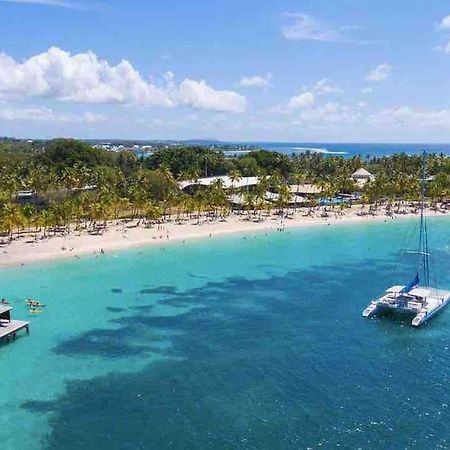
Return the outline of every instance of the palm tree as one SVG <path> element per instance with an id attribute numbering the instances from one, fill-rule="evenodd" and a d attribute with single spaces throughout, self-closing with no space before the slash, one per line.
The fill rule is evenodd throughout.
<path id="1" fill-rule="evenodd" d="M 22 210 L 22 214 L 25 220 L 27 226 L 27 230 L 30 234 L 31 226 L 33 219 L 36 214 L 36 207 L 28 204 L 23 206 Z"/>
<path id="2" fill-rule="evenodd" d="M 157 220 L 162 217 L 163 212 L 160 206 L 155 203 L 151 202 L 148 202 L 145 208 L 144 213 L 146 220 Z"/>
<path id="3" fill-rule="evenodd" d="M 228 175 L 231 182 L 231 188 L 233 191 L 236 187 L 236 186 L 242 178 L 242 176 L 239 170 L 235 169 L 234 169 L 229 172 L 229 175 Z"/>
<path id="4" fill-rule="evenodd" d="M 211 195 L 212 203 L 214 207 L 216 219 L 220 210 L 220 209 L 225 207 L 227 203 L 227 198 L 223 180 L 217 178 L 211 186 Z"/>
<path id="5" fill-rule="evenodd" d="M 62 172 L 60 179 L 66 189 L 66 199 L 72 191 L 80 186 L 80 182 L 79 173 L 76 167 L 65 167 Z"/>
<path id="6" fill-rule="evenodd" d="M 37 216 L 36 219 L 36 223 L 38 227 L 43 229 L 43 236 L 46 237 L 46 235 L 47 229 L 53 226 L 55 221 L 53 215 L 50 210 L 46 209 L 40 211 Z"/>
<path id="7" fill-rule="evenodd" d="M 250 211 L 252 208 L 254 212 L 254 210 L 256 202 L 255 193 L 250 191 L 247 191 L 244 195 L 244 205 L 247 210 L 247 214 L 248 220 L 250 217 Z"/>
<path id="8" fill-rule="evenodd" d="M 298 171 L 294 174 L 293 179 L 296 186 L 296 192 L 295 194 L 297 199 L 299 197 L 300 185 L 304 184 L 307 180 L 306 174 L 303 172 Z M 294 209 L 295 212 L 297 208 L 297 204 L 295 204 Z"/>
<path id="9" fill-rule="evenodd" d="M 207 199 L 205 195 L 202 191 L 198 191 L 194 197 L 195 204 L 197 212 L 197 224 L 199 224 L 202 211 L 204 211 L 205 207 L 207 204 Z"/>
<path id="10" fill-rule="evenodd" d="M 19 234 L 20 229 L 24 222 L 24 218 L 22 214 L 21 208 L 17 205 L 12 203 L 7 203 L 3 205 L 1 213 L 2 228 L 8 233 L 9 239 L 11 242 L 13 238 L 14 229 L 17 229 L 17 233 Z"/>

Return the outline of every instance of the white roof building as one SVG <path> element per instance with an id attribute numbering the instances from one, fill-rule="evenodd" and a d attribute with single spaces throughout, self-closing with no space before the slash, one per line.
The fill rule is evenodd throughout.
<path id="1" fill-rule="evenodd" d="M 270 192 L 271 191 L 266 191 L 265 194 L 265 200 L 270 201 L 271 201 L 275 202 L 279 200 L 280 196 L 278 193 Z"/>
<path id="2" fill-rule="evenodd" d="M 306 202 L 308 198 L 302 197 L 304 196 L 297 195 L 294 193 L 292 193 L 289 198 L 288 203 L 289 205 L 302 204 Z M 265 200 L 275 202 L 279 200 L 280 196 L 278 193 L 269 192 L 265 192 Z"/>
<path id="3" fill-rule="evenodd" d="M 225 189 L 234 188 L 239 188 L 252 186 L 256 186 L 259 182 L 259 177 L 243 177 L 237 180 L 232 181 L 230 177 L 226 175 L 222 176 L 216 176 L 212 177 L 200 178 L 196 180 L 187 180 L 179 182 L 179 187 L 183 190 L 188 187 L 195 185 L 208 186 L 220 180 L 221 180 L 222 184 Z"/>
<path id="4" fill-rule="evenodd" d="M 322 190 L 321 188 L 312 184 L 301 184 L 299 185 L 295 184 L 293 185 L 289 185 L 289 188 L 292 194 L 307 195 L 314 195 L 319 194 L 323 191 Z"/>
<path id="5" fill-rule="evenodd" d="M 373 175 L 365 169 L 363 168 L 361 168 L 359 169 L 353 173 L 351 177 L 354 179 L 372 179 L 373 177 Z"/>
<path id="6" fill-rule="evenodd" d="M 245 205 L 246 201 L 245 196 L 242 194 L 233 194 L 228 196 L 228 199 L 231 204 L 241 206 Z"/>
<path id="7" fill-rule="evenodd" d="M 369 172 L 365 169 L 364 168 L 360 168 L 351 175 L 351 179 L 355 181 L 358 186 L 358 187 L 362 187 L 369 181 L 373 180 L 376 177 Z"/>

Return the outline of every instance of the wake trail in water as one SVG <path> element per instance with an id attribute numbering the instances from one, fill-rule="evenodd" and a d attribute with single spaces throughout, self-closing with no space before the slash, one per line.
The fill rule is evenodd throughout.
<path id="1" fill-rule="evenodd" d="M 344 155 L 349 154 L 348 152 L 344 151 L 332 151 L 325 148 L 320 148 L 300 147 L 293 147 L 293 150 L 298 151 L 304 152 L 308 151 L 316 153 L 326 154 L 335 155 Z"/>

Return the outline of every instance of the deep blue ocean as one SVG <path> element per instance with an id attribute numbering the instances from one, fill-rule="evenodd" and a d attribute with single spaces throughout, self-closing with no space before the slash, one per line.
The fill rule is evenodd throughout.
<path id="1" fill-rule="evenodd" d="M 196 449 L 445 449 L 450 447 L 450 309 L 421 329 L 413 329 L 404 318 L 363 319 L 360 314 L 369 301 L 391 285 L 408 281 L 413 274 L 412 262 L 400 251 L 415 241 L 416 219 L 352 225 L 334 225 L 278 232 L 237 235 L 123 251 L 0 271 L 1 295 L 13 301 L 15 318 L 31 320 L 31 333 L 0 347 L 0 446 L 1 450 Z M 450 219 L 442 217 L 430 220 L 431 245 L 436 259 L 433 275 L 440 286 L 450 288 Z M 23 301 L 30 295 L 47 304 L 41 315 L 30 315 Z"/>
<path id="2" fill-rule="evenodd" d="M 316 152 L 327 155 L 340 155 L 344 157 L 349 157 L 357 155 L 364 157 L 377 157 L 402 153 L 413 155 L 422 154 L 423 152 L 450 155 L 450 144 L 398 144 L 350 143 L 288 143 L 266 142 L 256 142 L 252 143 L 232 143 L 235 145 L 251 145 L 256 147 L 279 152 L 291 155 L 308 151 Z"/>

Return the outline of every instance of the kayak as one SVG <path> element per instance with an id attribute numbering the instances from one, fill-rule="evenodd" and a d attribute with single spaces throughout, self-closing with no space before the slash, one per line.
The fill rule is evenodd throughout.
<path id="1" fill-rule="evenodd" d="M 47 306 L 44 304 L 42 304 L 38 302 L 26 301 L 26 304 L 30 306 L 38 308 L 43 307 Z"/>

